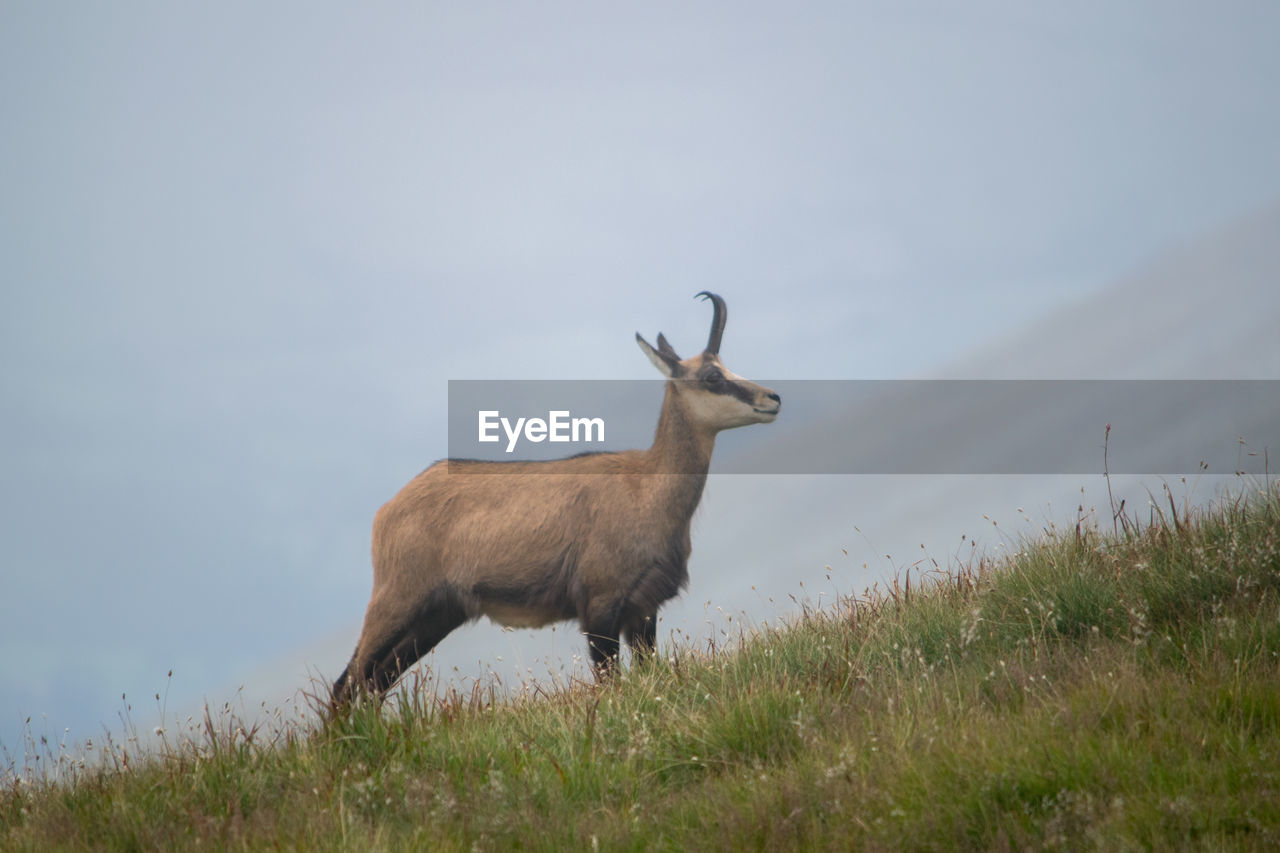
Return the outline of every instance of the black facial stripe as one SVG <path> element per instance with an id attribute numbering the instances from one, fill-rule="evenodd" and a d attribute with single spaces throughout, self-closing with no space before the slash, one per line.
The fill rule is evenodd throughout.
<path id="1" fill-rule="evenodd" d="M 754 406 L 755 396 L 754 392 L 737 382 L 728 381 L 726 384 L 726 392 L 735 397 L 745 404 Z"/>
<path id="2" fill-rule="evenodd" d="M 698 373 L 698 377 L 703 383 L 705 388 L 712 393 L 734 397 L 748 405 L 754 405 L 755 393 L 744 385 L 729 379 L 718 365 L 705 365 Z M 712 382 L 713 376 L 719 376 L 719 382 Z"/>
<path id="3" fill-rule="evenodd" d="M 708 390 L 716 394 L 731 396 L 736 398 L 745 404 L 754 406 L 755 396 L 754 392 L 742 384 L 726 379 L 715 385 L 709 385 Z"/>

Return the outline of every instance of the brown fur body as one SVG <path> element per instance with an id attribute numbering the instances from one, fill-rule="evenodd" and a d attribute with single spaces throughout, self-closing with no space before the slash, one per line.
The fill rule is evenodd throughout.
<path id="1" fill-rule="evenodd" d="M 772 420 L 780 403 L 776 393 L 730 374 L 711 350 L 682 363 L 660 335 L 657 352 L 636 336 L 669 379 L 653 445 L 647 450 L 591 454 L 544 462 L 490 462 L 442 459 L 418 475 L 376 513 L 373 529 L 373 591 L 355 654 L 334 688 L 334 703 L 347 702 L 353 690 L 385 691 L 405 669 L 461 624 L 485 616 L 505 626 L 534 627 L 574 619 L 588 637 L 590 655 L 599 669 L 607 669 L 618 656 L 620 636 L 643 658 L 653 652 L 658 608 L 687 585 L 691 519 L 701 497 L 717 432 L 728 427 Z M 717 322 L 723 327 L 723 302 L 717 299 Z"/>

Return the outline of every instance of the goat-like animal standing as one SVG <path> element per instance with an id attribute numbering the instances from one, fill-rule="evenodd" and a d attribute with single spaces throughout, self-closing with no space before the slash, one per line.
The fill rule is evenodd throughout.
<path id="1" fill-rule="evenodd" d="M 553 461 L 522 462 L 442 461 L 419 474 L 376 514 L 373 529 L 373 591 L 355 654 L 333 688 L 334 705 L 345 704 L 357 689 L 382 694 L 410 666 L 456 628 L 483 615 L 505 626 L 535 627 L 575 618 L 587 636 L 591 658 L 599 674 L 615 665 L 623 635 L 639 660 L 653 655 L 658 607 L 687 585 L 687 561 L 691 552 L 690 521 L 702 494 L 717 432 L 728 428 L 774 421 L 780 409 L 780 395 L 729 372 L 717 355 L 728 312 L 721 296 L 702 292 L 715 308 L 706 350 L 682 361 L 661 333 L 656 350 L 637 333 L 637 343 L 668 381 L 653 444 L 648 450 L 586 454 Z"/>

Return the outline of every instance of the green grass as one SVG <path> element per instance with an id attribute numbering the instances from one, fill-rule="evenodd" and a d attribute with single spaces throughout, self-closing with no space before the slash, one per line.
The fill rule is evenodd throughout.
<path id="1" fill-rule="evenodd" d="M 96 763 L 71 767 L 62 779 L 5 783 L 0 795 L 0 849 L 253 847 L 356 849 L 1005 849 L 1280 849 L 1280 493 L 1272 491 L 1138 529 L 1129 523 L 1117 538 L 1088 529 L 1019 544 L 1017 555 L 998 562 L 978 561 L 806 614 L 791 625 L 749 632 L 730 652 L 674 648 L 665 661 L 601 687 L 578 685 L 495 702 L 480 692 L 441 700 L 405 687 L 397 709 L 362 706 L 333 721 L 243 732 L 233 716 L 208 721 L 199 738 L 140 757 L 125 744 L 98 745 Z"/>

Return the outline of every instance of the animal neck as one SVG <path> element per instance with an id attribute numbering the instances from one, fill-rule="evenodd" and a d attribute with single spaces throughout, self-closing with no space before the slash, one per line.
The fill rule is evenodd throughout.
<path id="1" fill-rule="evenodd" d="M 653 444 L 647 452 L 647 468 L 652 473 L 687 475 L 679 478 L 684 488 L 694 490 L 692 501 L 696 504 L 708 471 L 715 441 L 715 431 L 696 426 L 672 381 L 668 381 Z"/>

